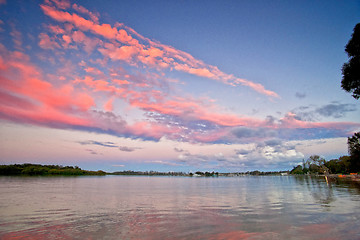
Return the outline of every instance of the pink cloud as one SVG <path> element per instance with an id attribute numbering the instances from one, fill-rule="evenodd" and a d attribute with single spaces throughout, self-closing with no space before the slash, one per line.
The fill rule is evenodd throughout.
<path id="1" fill-rule="evenodd" d="M 103 42 L 99 39 L 95 38 L 91 38 L 87 37 L 84 33 L 79 30 L 78 31 L 74 31 L 72 34 L 72 40 L 75 42 L 83 44 L 84 48 L 85 51 L 89 54 L 93 52 L 97 45 L 99 45 Z"/>
<path id="2" fill-rule="evenodd" d="M 6 52 L 2 49 L 2 55 L 7 56 L 7 60 L 2 68 L 6 70 L 1 72 L 0 77 L 1 86 L 0 91 L 5 92 L 10 92 L 11 94 L 2 94 L 2 101 L 0 107 L 0 111 L 5 118 L 10 118 L 18 120 L 16 121 L 33 122 L 43 124 L 47 124 L 56 123 L 78 125 L 90 124 L 90 120 L 86 118 L 86 113 L 94 104 L 94 99 L 84 92 L 75 92 L 72 86 L 67 84 L 55 87 L 50 83 L 42 79 L 41 71 L 35 66 L 31 64 L 28 56 L 19 52 Z M 9 104 L 9 99 L 14 102 Z"/>
<path id="3" fill-rule="evenodd" d="M 121 89 L 117 88 L 114 86 L 110 85 L 107 81 L 103 80 L 96 80 L 91 76 L 86 76 L 82 79 L 83 78 L 79 78 L 75 79 L 73 83 L 77 84 L 78 83 L 82 83 L 94 90 L 96 91 L 105 92 L 121 93 L 122 91 Z"/>
<path id="4" fill-rule="evenodd" d="M 110 24 L 105 24 L 97 25 L 99 24 L 94 24 L 92 28 L 89 30 L 91 30 L 95 33 L 104 36 L 104 37 L 109 39 L 113 39 L 115 38 L 117 34 L 117 30 L 116 28 L 112 28 Z"/>
<path id="5" fill-rule="evenodd" d="M 70 36 L 66 35 L 64 35 L 63 34 L 62 39 L 64 43 L 63 46 L 65 47 L 63 48 L 68 48 L 72 41 Z"/>
<path id="6" fill-rule="evenodd" d="M 39 46 L 44 49 L 51 49 L 60 48 L 60 46 L 55 40 L 51 38 L 45 33 L 40 33 L 39 36 L 40 41 L 39 42 Z"/>
<path id="7" fill-rule="evenodd" d="M 83 14 L 88 15 L 93 22 L 98 23 L 99 21 L 98 15 L 91 12 L 85 8 L 81 6 L 74 3 L 72 6 L 74 10 L 78 11 L 78 12 Z"/>
<path id="8" fill-rule="evenodd" d="M 176 63 L 175 62 L 174 67 L 176 70 L 185 72 L 199 76 L 204 77 L 212 78 L 216 78 L 216 75 L 215 75 L 206 68 L 193 68 L 186 64 L 180 64 Z"/>
<path id="9" fill-rule="evenodd" d="M 124 29 L 120 29 L 116 38 L 119 42 L 128 43 L 130 43 L 133 39 Z"/>
<path id="10" fill-rule="evenodd" d="M 106 38 L 113 39 L 115 38 L 117 34 L 117 30 L 116 28 L 112 28 L 109 24 L 102 24 L 100 25 L 95 23 L 90 20 L 87 20 L 74 13 L 72 14 L 71 14 L 67 12 L 60 11 L 53 7 L 48 5 L 40 5 L 45 14 L 60 22 L 68 22 L 73 24 L 78 27 L 82 30 L 87 31 L 91 30 L 90 31 L 94 33 L 102 36 Z"/>
<path id="11" fill-rule="evenodd" d="M 115 46 L 111 44 L 107 44 L 107 48 L 102 48 L 98 49 L 102 54 L 110 57 L 111 59 L 116 60 L 122 60 L 126 61 L 131 62 L 134 55 L 138 55 L 139 51 L 138 47 L 130 46 L 115 47 Z"/>
<path id="12" fill-rule="evenodd" d="M 0 70 L 5 70 L 9 67 L 5 64 L 5 61 L 1 55 L 0 56 Z M 0 43 L 0 50 L 2 46 Z"/>
<path id="13" fill-rule="evenodd" d="M 271 97 L 279 97 L 276 93 L 266 89 L 262 85 L 224 73 L 215 66 L 208 65 L 187 53 L 151 40 L 144 37 L 122 24 L 109 25 L 99 23 L 86 9 L 74 4 L 72 8 L 90 19 L 86 19 L 75 13 L 71 13 L 60 10 L 69 8 L 68 1 L 47 1 L 41 6 L 45 14 L 58 21 L 60 26 L 48 25 L 39 36 L 39 47 L 58 54 L 53 62 L 54 68 L 48 71 L 37 67 L 29 56 L 19 51 L 9 51 L 0 43 L 0 117 L 13 121 L 67 128 L 80 126 L 90 131 L 103 131 L 132 138 L 159 139 L 163 137 L 198 142 L 213 142 L 226 139 L 233 129 L 243 127 L 264 129 L 268 130 L 279 129 L 327 128 L 345 130 L 357 125 L 352 123 L 320 123 L 299 121 L 291 112 L 277 122 L 272 122 L 227 112 L 210 99 L 199 99 L 186 96 L 171 96 L 173 92 L 178 93 L 172 83 L 177 80 L 167 79 L 161 68 L 165 68 L 219 81 L 233 86 L 242 85 L 247 86 L 258 92 Z M 114 101 L 125 103 L 127 108 L 133 108 L 144 115 L 146 119 L 131 119 L 134 123 L 130 124 L 120 116 L 113 113 L 115 109 Z M 124 67 L 120 66 L 119 61 L 131 64 Z M 70 52 L 72 57 L 64 57 Z M 199 121 L 204 127 L 198 127 Z"/>
<path id="14" fill-rule="evenodd" d="M 22 97 L 19 97 L 6 92 L 0 91 L 0 100 L 1 104 L 6 106 L 18 108 L 32 109 L 32 110 L 36 108 L 36 105 L 30 101 Z"/>
<path id="15" fill-rule="evenodd" d="M 171 99 L 167 100 L 160 95 L 155 92 L 149 96 L 149 92 L 145 93 L 137 92 L 127 92 L 128 101 L 131 105 L 142 109 L 146 111 L 155 112 L 160 113 L 166 115 L 170 115 L 178 117 L 187 121 L 196 120 L 202 120 L 206 121 L 222 126 L 230 127 L 241 126 L 262 126 L 266 123 L 261 120 L 249 118 L 239 117 L 240 116 L 224 113 L 219 113 L 218 107 L 214 105 L 206 105 L 199 101 L 191 100 L 178 97 L 178 98 Z M 158 99 L 155 102 L 150 99 Z"/>
<path id="16" fill-rule="evenodd" d="M 58 26 L 52 25 L 50 25 L 47 27 L 51 30 L 50 31 L 56 34 L 65 34 L 65 30 Z"/>
<path id="17" fill-rule="evenodd" d="M 45 14 L 54 19 L 60 22 L 70 22 L 83 31 L 89 31 L 110 40 L 116 40 L 127 45 L 118 46 L 113 44 L 107 44 L 105 48 L 98 49 L 104 56 L 108 56 L 113 60 L 119 60 L 131 63 L 136 60 L 150 67 L 169 68 L 195 75 L 212 79 L 234 86 L 239 85 L 247 86 L 262 94 L 272 97 L 279 98 L 278 94 L 272 91 L 268 90 L 262 85 L 258 83 L 254 83 L 248 80 L 236 78 L 232 74 L 227 74 L 221 71 L 215 66 L 209 65 L 200 60 L 196 59 L 188 53 L 176 49 L 170 46 L 155 42 L 139 34 L 134 30 L 121 24 L 115 24 L 115 28 L 108 24 L 99 24 L 97 20 L 88 20 L 74 13 L 72 14 L 57 9 L 49 5 L 43 4 L 41 7 Z M 78 12 L 89 15 L 91 12 L 80 6 L 76 5 L 75 9 L 82 9 Z M 147 46 L 139 43 L 139 41 L 133 38 L 131 34 L 143 41 L 148 43 Z M 123 28 L 118 30 L 117 27 Z"/>
<path id="18" fill-rule="evenodd" d="M 134 134 L 138 136 L 150 137 L 152 138 L 159 139 L 167 135 L 171 135 L 179 132 L 181 130 L 171 127 L 160 124 L 148 122 L 136 122 L 136 123 L 130 126 L 128 126 L 128 131 L 132 134 Z"/>
<path id="19" fill-rule="evenodd" d="M 294 114 L 289 113 L 277 124 L 268 125 L 266 121 L 226 113 L 222 113 L 216 105 L 210 99 L 206 104 L 199 100 L 188 98 L 166 96 L 159 90 L 149 90 L 133 89 L 133 84 L 122 84 L 131 82 L 123 80 L 107 81 L 89 76 L 78 78 L 71 82 L 58 82 L 56 87 L 51 83 L 45 80 L 41 70 L 31 63 L 29 56 L 17 51 L 9 52 L 1 45 L 0 72 L 0 117 L 12 121 L 59 127 L 81 126 L 90 129 L 100 129 L 104 131 L 111 131 L 117 134 L 133 137 L 160 139 L 165 136 L 170 139 L 182 139 L 186 141 L 207 142 L 214 142 L 226 138 L 233 127 L 242 126 L 268 128 L 289 128 L 289 129 L 322 127 L 336 129 L 345 129 L 354 125 L 343 123 L 320 123 L 304 122 L 296 119 Z M 181 120 L 178 125 L 172 125 L 165 122 L 137 121 L 133 124 L 129 124 L 119 116 L 113 114 L 114 107 L 112 102 L 117 98 L 125 100 L 132 106 L 147 112 L 159 113 L 165 116 L 174 116 Z M 95 106 L 95 99 L 90 95 L 96 92 L 110 93 L 110 98 L 103 106 L 107 113 L 92 110 Z M 197 131 L 186 126 L 187 122 L 201 120 L 218 125 L 218 129 L 203 131 Z M 82 66 L 90 72 L 95 71 L 85 64 Z M 86 86 L 79 88 L 80 84 Z M 8 61 L 3 61 L 5 56 Z"/>
<path id="20" fill-rule="evenodd" d="M 130 83 L 130 82 L 126 80 L 114 79 L 112 81 L 119 85 L 129 85 Z"/>
<path id="21" fill-rule="evenodd" d="M 104 73 L 98 69 L 93 67 L 88 67 L 84 69 L 87 73 L 98 76 L 104 76 Z"/>
<path id="22" fill-rule="evenodd" d="M 208 143 L 215 142 L 221 139 L 224 139 L 229 133 L 228 129 L 220 129 L 222 130 L 218 130 L 207 132 L 209 133 L 194 132 L 191 137 L 192 138 L 191 140 L 195 142 Z"/>
<path id="23" fill-rule="evenodd" d="M 284 128 L 288 128 L 292 129 L 301 128 L 305 129 L 310 128 L 314 128 L 335 129 L 340 129 L 353 128 L 355 127 L 359 128 L 360 127 L 360 123 L 344 122 L 312 122 L 304 121 L 297 119 L 296 118 L 296 114 L 292 113 L 293 112 L 288 112 L 284 117 L 280 119 L 280 123 L 279 127 Z"/>
<path id="24" fill-rule="evenodd" d="M 113 102 L 114 98 L 110 98 L 104 105 L 104 109 L 109 112 L 112 112 L 114 108 L 113 106 Z"/>
<path id="25" fill-rule="evenodd" d="M 265 95 L 272 97 L 279 98 L 280 96 L 276 93 L 272 91 L 268 90 L 265 89 L 263 85 L 256 83 L 243 79 L 238 78 L 234 81 L 237 83 L 241 83 L 243 85 L 251 87 L 254 90 Z"/>
<path id="26" fill-rule="evenodd" d="M 10 37 L 11 35 L 14 45 L 14 47 L 18 50 L 22 50 L 22 36 L 21 32 L 18 31 L 12 23 L 11 25 L 12 31 L 10 33 Z"/>
<path id="27" fill-rule="evenodd" d="M 261 126 L 265 124 L 264 121 L 256 119 L 241 117 L 233 114 L 223 113 L 219 113 L 219 107 L 209 103 L 205 105 L 201 101 L 187 98 L 187 99 L 179 97 L 167 99 L 161 91 L 153 90 L 138 90 L 133 88 L 133 86 L 142 86 L 140 85 L 132 84 L 128 81 L 115 79 L 110 82 L 99 79 L 95 79 L 90 76 L 85 76 L 85 78 L 78 78 L 73 82 L 77 84 L 81 83 L 96 91 L 111 92 L 116 96 L 126 101 L 133 107 L 139 108 L 145 111 L 158 113 L 166 115 L 176 116 L 187 121 L 192 120 L 203 120 L 222 126 L 227 126 L 231 127 L 238 126 Z M 88 67 L 84 69 L 88 72 L 90 68 Z"/>
<path id="28" fill-rule="evenodd" d="M 58 8 L 62 9 L 65 9 L 70 8 L 70 1 L 68 0 L 46 0 L 45 2 L 51 3 L 52 1 Z"/>
<path id="29" fill-rule="evenodd" d="M 73 40 L 77 42 L 84 42 L 87 37 L 86 36 L 83 32 L 79 31 L 74 31 L 72 37 Z"/>

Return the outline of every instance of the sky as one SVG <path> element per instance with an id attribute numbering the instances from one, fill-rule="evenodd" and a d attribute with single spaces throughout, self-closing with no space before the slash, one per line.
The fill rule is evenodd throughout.
<path id="1" fill-rule="evenodd" d="M 341 89 L 341 67 L 348 59 L 344 47 L 351 37 L 354 27 L 360 20 L 360 1 L 231 1 L 145 1 L 122 1 L 0 0 L 0 164 L 26 163 L 72 165 L 88 170 L 121 171 L 128 170 L 153 171 L 207 171 L 232 172 L 289 170 L 314 154 L 330 160 L 347 154 L 347 137 L 360 130 L 360 104 L 350 94 Z"/>

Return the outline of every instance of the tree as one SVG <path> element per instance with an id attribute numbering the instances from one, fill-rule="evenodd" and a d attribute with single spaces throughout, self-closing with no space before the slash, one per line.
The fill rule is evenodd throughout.
<path id="1" fill-rule="evenodd" d="M 349 58 L 349 61 L 343 65 L 342 70 L 343 77 L 342 79 L 341 86 L 345 91 L 350 92 L 355 99 L 360 99 L 360 22 L 355 27 L 353 32 L 352 37 L 347 44 L 345 48 Z"/>
<path id="2" fill-rule="evenodd" d="M 320 165 L 325 164 L 325 159 L 322 158 L 318 155 L 313 155 L 309 157 L 309 160 L 313 163 L 320 166 Z"/>
<path id="3" fill-rule="evenodd" d="M 301 165 L 299 165 L 295 167 L 290 171 L 290 174 L 304 174 L 303 169 Z"/>
<path id="4" fill-rule="evenodd" d="M 303 159 L 302 161 L 303 165 L 302 170 L 304 174 L 307 174 L 309 172 L 309 168 L 307 166 L 311 165 L 309 163 L 309 161 L 304 162 L 306 161 Z"/>
<path id="5" fill-rule="evenodd" d="M 360 141 L 359 143 L 360 137 L 360 132 L 356 132 L 358 133 L 353 133 L 355 134 L 351 137 L 348 137 L 348 151 L 351 157 L 352 156 L 359 155 L 360 151 Z"/>
<path id="6" fill-rule="evenodd" d="M 348 150 L 350 155 L 350 159 L 351 165 L 350 167 L 352 172 L 359 172 L 360 170 L 360 132 L 356 132 L 358 133 L 353 133 L 355 134 L 351 137 L 348 137 Z"/>
<path id="7" fill-rule="evenodd" d="M 320 167 L 316 164 L 312 163 L 313 164 L 310 164 L 309 168 L 309 172 L 313 174 L 321 174 L 322 172 Z"/>
<path id="8" fill-rule="evenodd" d="M 336 174 L 340 173 L 343 174 L 350 173 L 350 164 L 351 164 L 350 160 L 350 156 L 343 156 L 338 159 L 334 159 L 326 162 L 325 165 L 329 170 L 332 174 Z"/>
<path id="9" fill-rule="evenodd" d="M 339 158 L 339 162 L 341 170 L 341 173 L 348 173 L 352 172 L 350 170 L 351 164 L 351 160 L 350 156 L 343 156 Z"/>
<path id="10" fill-rule="evenodd" d="M 328 174 L 328 169 L 325 165 L 326 162 L 325 159 L 320 157 L 321 156 L 315 155 L 313 155 L 309 157 L 309 161 L 313 163 L 309 166 L 309 171 L 312 172 L 316 173 L 321 173 Z"/>

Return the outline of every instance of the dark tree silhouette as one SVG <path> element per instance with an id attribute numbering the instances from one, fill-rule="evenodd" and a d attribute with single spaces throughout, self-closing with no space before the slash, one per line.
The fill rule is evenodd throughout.
<path id="1" fill-rule="evenodd" d="M 355 27 L 353 32 L 352 37 L 347 44 L 345 48 L 349 58 L 349 61 L 343 65 L 342 70 L 343 77 L 342 79 L 341 86 L 345 91 L 350 92 L 355 99 L 360 99 L 360 22 Z"/>
<path id="2" fill-rule="evenodd" d="M 353 133 L 355 134 L 351 137 L 348 137 L 348 150 L 350 155 L 352 156 L 360 153 L 360 132 L 356 132 L 358 133 Z"/>
<path id="3" fill-rule="evenodd" d="M 350 155 L 351 163 L 351 169 L 355 172 L 356 172 L 360 171 L 360 132 L 356 132 L 358 133 L 353 133 L 355 134 L 351 137 L 348 137 L 348 150 Z"/>

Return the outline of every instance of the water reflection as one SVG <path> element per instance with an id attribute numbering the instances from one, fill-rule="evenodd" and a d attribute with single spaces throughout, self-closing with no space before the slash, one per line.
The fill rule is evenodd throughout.
<path id="1" fill-rule="evenodd" d="M 323 176 L 294 176 L 294 178 L 299 185 L 306 186 L 308 191 L 316 202 L 320 204 L 324 207 L 331 207 L 333 203 L 337 201 L 341 201 L 341 197 L 356 196 L 353 200 L 360 201 L 359 194 L 360 196 L 360 183 L 355 181 L 339 179 L 335 177 L 328 177 L 327 179 Z M 336 194 L 333 192 L 336 191 Z"/>
<path id="2" fill-rule="evenodd" d="M 360 238 L 359 201 L 358 190 L 351 185 L 335 182 L 328 185 L 324 179 L 304 177 L 259 177 L 213 178 L 155 177 L 95 177 L 73 178 L 0 178 L 0 239 L 177 239 L 351 239 L 349 233 Z"/>
<path id="3" fill-rule="evenodd" d="M 324 207 L 330 207 L 332 202 L 336 200 L 333 193 L 333 189 L 331 181 L 326 180 L 325 177 L 303 176 L 295 176 L 296 181 L 300 183 L 301 185 L 305 185 L 307 187 L 308 191 L 317 203 L 319 203 Z"/>

